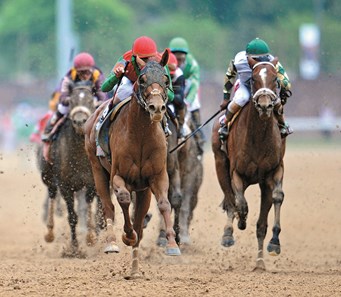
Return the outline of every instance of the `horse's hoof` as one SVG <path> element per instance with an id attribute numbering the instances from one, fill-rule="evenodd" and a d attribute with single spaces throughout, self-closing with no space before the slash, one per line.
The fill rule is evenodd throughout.
<path id="1" fill-rule="evenodd" d="M 106 254 L 111 253 L 119 253 L 120 250 L 117 244 L 113 241 L 111 242 L 105 247 L 104 251 Z"/>
<path id="2" fill-rule="evenodd" d="M 167 238 L 161 237 L 159 237 L 157 241 L 157 245 L 161 247 L 166 247 L 168 243 L 168 242 Z"/>
<path id="3" fill-rule="evenodd" d="M 233 237 L 231 236 L 223 236 L 221 243 L 221 245 L 225 247 L 229 247 L 233 246 L 235 242 Z"/>
<path id="4" fill-rule="evenodd" d="M 167 247 L 166 250 L 166 255 L 171 256 L 179 256 L 181 255 L 181 251 L 180 251 L 179 247 Z"/>
<path id="5" fill-rule="evenodd" d="M 281 250 L 280 245 L 269 243 L 267 247 L 267 249 L 268 253 L 272 256 L 278 256 L 281 252 Z"/>
<path id="6" fill-rule="evenodd" d="M 261 272 L 266 271 L 264 260 L 263 258 L 258 258 L 256 261 L 256 267 L 252 270 L 254 271 Z"/>
<path id="7" fill-rule="evenodd" d="M 135 273 L 131 273 L 131 275 L 125 276 L 124 279 L 128 280 L 132 280 L 141 279 L 142 277 L 142 275 L 140 273 L 136 272 Z"/>
<path id="8" fill-rule="evenodd" d="M 191 243 L 190 236 L 186 235 L 182 235 L 182 237 L 180 234 L 180 240 L 181 244 L 183 244 L 190 245 Z"/>
<path id="9" fill-rule="evenodd" d="M 241 219 L 238 221 L 238 228 L 241 230 L 245 230 L 246 228 L 246 224 L 247 226 L 246 221 L 247 220 Z"/>
<path id="10" fill-rule="evenodd" d="M 132 234 L 132 238 L 127 237 L 127 234 L 125 233 L 122 234 L 122 240 L 125 245 L 129 246 L 133 246 L 137 243 L 138 239 L 138 238 L 137 234 L 135 230 L 133 230 Z"/>
<path id="11" fill-rule="evenodd" d="M 46 242 L 50 243 L 54 241 L 54 237 L 55 238 L 53 233 L 51 232 L 47 233 L 44 237 Z"/>

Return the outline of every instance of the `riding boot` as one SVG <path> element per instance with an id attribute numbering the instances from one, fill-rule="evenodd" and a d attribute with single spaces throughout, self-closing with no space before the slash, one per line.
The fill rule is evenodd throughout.
<path id="1" fill-rule="evenodd" d="M 224 121 L 220 123 L 221 126 L 218 131 L 219 135 L 219 138 L 223 141 L 225 141 L 226 140 L 229 133 L 228 124 L 231 121 L 233 117 L 241 108 L 240 106 L 232 101 L 231 101 L 226 110 Z"/>
<path id="2" fill-rule="evenodd" d="M 61 113 L 57 110 L 52 116 L 49 121 L 48 121 L 44 130 L 44 132 L 41 137 L 41 139 L 43 142 L 47 142 L 51 141 L 53 135 L 51 133 L 53 129 L 53 128 L 58 121 L 63 117 L 63 114 Z"/>
<path id="3" fill-rule="evenodd" d="M 278 125 L 280 129 L 281 137 L 284 138 L 289 135 L 293 133 L 293 130 L 285 120 L 284 117 L 283 111 L 283 107 L 281 104 L 277 104 L 276 106 L 275 104 L 274 112 L 278 122 Z"/>
<path id="4" fill-rule="evenodd" d="M 182 108 L 177 110 L 178 120 L 179 126 L 178 137 L 179 139 L 184 138 L 185 134 L 184 131 L 184 127 L 183 127 L 185 119 L 186 112 L 186 108 L 184 107 Z"/>
<path id="5" fill-rule="evenodd" d="M 194 134 L 195 141 L 196 140 L 199 152 L 199 155 L 202 155 L 204 151 L 204 145 L 206 141 L 205 135 L 201 129 L 200 128 L 196 134 Z M 193 122 L 195 130 L 196 129 L 198 129 L 201 125 L 200 115 L 200 111 L 198 109 L 196 110 L 191 112 L 191 118 Z"/>

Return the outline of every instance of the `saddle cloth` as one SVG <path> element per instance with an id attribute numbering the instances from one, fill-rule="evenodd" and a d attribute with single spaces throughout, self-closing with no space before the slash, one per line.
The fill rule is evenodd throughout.
<path id="1" fill-rule="evenodd" d="M 132 97 L 128 97 L 113 107 L 110 101 L 104 109 L 96 124 L 95 128 L 96 134 L 96 156 L 103 156 L 105 157 L 110 155 L 109 140 L 109 129 L 110 125 L 114 120 L 117 115 L 123 106 L 130 102 L 131 98 Z"/>

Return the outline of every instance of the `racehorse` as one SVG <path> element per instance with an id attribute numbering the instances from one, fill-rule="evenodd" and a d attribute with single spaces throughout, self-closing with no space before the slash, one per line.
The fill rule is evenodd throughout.
<path id="1" fill-rule="evenodd" d="M 279 58 L 275 58 L 272 62 L 259 62 L 249 57 L 249 64 L 252 70 L 251 87 L 251 101 L 241 111 L 231 126 L 227 141 L 221 144 L 218 133 L 219 123 L 215 122 L 212 133 L 212 148 L 214 153 L 216 170 L 219 183 L 224 195 L 222 206 L 227 213 L 227 221 L 222 239 L 222 245 L 228 247 L 234 244 L 233 231 L 233 221 L 236 216 L 238 220 L 238 228 L 243 231 L 246 227 L 248 207 L 244 194 L 249 185 L 258 184 L 261 192 L 261 203 L 260 212 L 257 224 L 258 255 L 255 269 L 265 270 L 263 255 L 263 245 L 267 230 L 268 222 L 268 215 L 273 203 L 274 207 L 274 217 L 273 234 L 267 248 L 270 255 L 280 255 L 280 247 L 279 234 L 281 230 L 280 223 L 280 211 L 284 196 L 282 188 L 284 170 L 285 138 L 281 138 L 280 132 L 274 112 L 274 106 L 278 98 L 276 91 L 277 81 L 276 65 Z"/>
<path id="2" fill-rule="evenodd" d="M 119 251 L 113 226 L 115 215 L 115 207 L 111 200 L 111 189 L 112 189 L 122 209 L 124 218 L 124 232 L 121 240 L 128 246 L 132 246 L 133 250 L 132 261 L 132 269 L 129 278 L 140 278 L 139 269 L 138 250 L 143 232 L 143 222 L 150 205 L 152 192 L 157 200 L 158 207 L 165 221 L 168 243 L 166 250 L 167 255 L 180 255 L 180 250 L 175 240 L 175 233 L 172 225 L 170 204 L 167 195 L 169 184 L 166 165 L 167 161 L 167 146 L 165 134 L 160 124 L 166 111 L 167 89 L 170 83 L 164 67 L 167 63 L 169 54 L 167 49 L 162 56 L 160 62 L 152 61 L 145 62 L 137 56 L 136 61 L 140 71 L 137 80 L 134 84 L 132 97 L 130 101 L 120 109 L 114 120 L 110 123 L 109 134 L 110 161 L 107 157 L 96 156 L 96 124 L 101 116 L 102 107 L 86 122 L 86 148 L 92 168 L 98 193 L 102 202 L 107 226 L 107 244 L 104 250 L 107 253 Z M 136 192 L 136 203 L 132 224 L 129 210 L 132 192 Z"/>
<path id="3" fill-rule="evenodd" d="M 47 242 L 52 242 L 54 239 L 54 225 L 53 210 L 58 188 L 66 203 L 68 212 L 68 220 L 71 231 L 71 252 L 66 256 L 79 256 L 78 243 L 76 232 L 76 228 L 78 217 L 74 209 L 74 194 L 79 191 L 85 188 L 85 197 L 87 204 L 87 225 L 88 231 L 86 239 L 88 245 L 94 244 L 96 238 L 95 229 L 91 208 L 92 201 L 96 195 L 95 185 L 91 170 L 89 170 L 90 164 L 85 151 L 83 126 L 86 121 L 95 110 L 95 106 L 91 87 L 82 85 L 76 85 L 73 89 L 70 98 L 70 112 L 55 135 L 50 147 L 50 162 L 47 162 L 41 154 L 40 161 L 41 177 L 48 189 L 49 197 L 49 202 L 47 224 L 48 233 L 44 236 Z"/>

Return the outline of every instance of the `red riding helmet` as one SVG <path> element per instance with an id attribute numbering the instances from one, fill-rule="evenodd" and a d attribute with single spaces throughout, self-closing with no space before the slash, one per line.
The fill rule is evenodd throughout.
<path id="1" fill-rule="evenodd" d="M 135 40 L 132 47 L 132 51 L 133 55 L 135 55 L 141 58 L 145 58 L 149 57 L 154 56 L 157 54 L 157 47 L 155 41 L 149 37 L 145 36 L 141 36 Z"/>
<path id="2" fill-rule="evenodd" d="M 74 67 L 78 70 L 87 70 L 92 68 L 95 66 L 95 62 L 93 57 L 88 53 L 84 52 L 83 52 L 79 54 L 74 58 Z"/>

